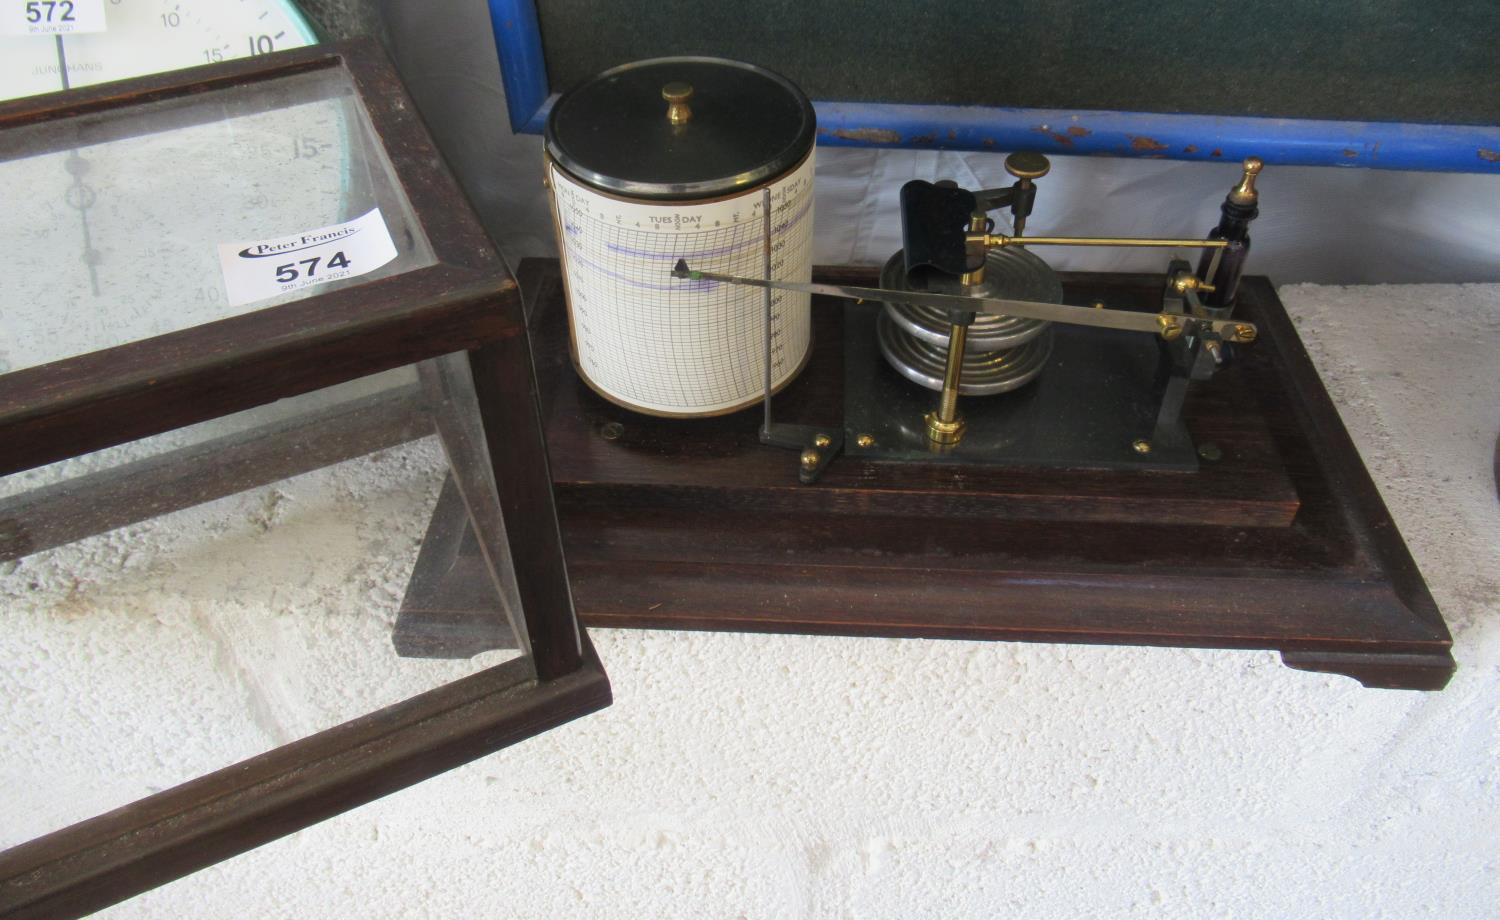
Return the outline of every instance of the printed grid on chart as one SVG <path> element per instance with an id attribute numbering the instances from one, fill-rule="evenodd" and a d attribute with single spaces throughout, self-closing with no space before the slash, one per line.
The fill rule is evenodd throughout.
<path id="1" fill-rule="evenodd" d="M 633 404 L 663 411 L 711 411 L 754 400 L 764 388 L 764 289 L 674 278 L 669 273 L 680 258 L 695 269 L 755 278 L 765 277 L 764 230 L 760 196 L 710 206 L 642 209 L 557 184 L 558 200 L 567 253 L 575 335 L 582 370 L 604 390 Z M 810 181 L 789 181 L 772 190 L 772 277 L 782 280 L 805 280 L 810 262 L 812 199 Z M 773 291 L 772 354 L 773 382 L 782 383 L 795 371 L 807 347 L 810 331 L 807 295 Z"/>

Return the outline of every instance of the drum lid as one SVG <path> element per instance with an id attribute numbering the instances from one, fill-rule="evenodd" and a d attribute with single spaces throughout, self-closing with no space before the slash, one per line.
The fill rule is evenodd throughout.
<path id="1" fill-rule="evenodd" d="M 802 160 L 814 142 L 816 121 L 811 102 L 795 85 L 775 73 L 750 64 L 712 57 L 667 57 L 626 64 L 601 73 L 563 95 L 552 108 L 545 131 L 545 146 L 552 159 L 570 174 L 595 187 L 634 197 L 671 200 L 716 197 L 754 186 L 785 173 Z M 673 123 L 667 95 L 681 96 L 684 84 L 692 90 L 684 102 L 690 111 Z"/>

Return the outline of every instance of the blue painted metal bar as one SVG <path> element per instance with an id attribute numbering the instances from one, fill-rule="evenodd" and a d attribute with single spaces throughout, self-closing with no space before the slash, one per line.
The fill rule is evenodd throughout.
<path id="1" fill-rule="evenodd" d="M 1274 165 L 1338 166 L 1423 171 L 1500 173 L 1500 126 L 1437 125 L 1126 112 L 830 102 L 817 102 L 818 142 L 825 145 L 1010 151 L 1024 149 L 1050 153 L 1232 162 L 1253 154 Z M 548 85 L 534 0 L 489 0 L 512 128 L 519 133 L 541 133 L 555 96 Z"/>
<path id="2" fill-rule="evenodd" d="M 512 129 L 518 133 L 528 130 L 535 114 L 548 102 L 549 88 L 542 47 L 540 29 L 534 0 L 489 0 L 489 8 Z M 539 124 L 532 133 L 541 129 Z"/>
<path id="3" fill-rule="evenodd" d="M 1027 149 L 1050 153 L 1225 161 L 1256 154 L 1272 164 L 1357 167 L 1405 170 L 1500 173 L 1500 126 L 1461 126 L 1143 113 L 817 102 L 820 144 L 834 145 L 987 150 Z"/>

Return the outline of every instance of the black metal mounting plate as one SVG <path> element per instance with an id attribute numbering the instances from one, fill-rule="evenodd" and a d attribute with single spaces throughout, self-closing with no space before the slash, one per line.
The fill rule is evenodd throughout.
<path id="1" fill-rule="evenodd" d="M 939 395 L 907 380 L 886 364 L 876 341 L 875 320 L 883 305 L 870 302 L 845 306 L 845 453 L 860 459 L 952 463 L 991 466 L 1043 466 L 1055 468 L 1197 470 L 1198 460 L 1192 440 L 1179 419 L 1170 438 L 1153 437 L 1161 397 L 1155 385 L 1160 352 L 1155 338 L 1131 332 L 1060 325 L 1054 327 L 1054 347 L 1046 368 L 1035 381 L 1011 393 L 960 399 L 960 410 L 968 423 L 961 443 L 950 449 L 935 450 L 927 438 L 923 415 L 935 407 Z M 1148 454 L 1135 449 L 1139 439 L 1152 445 Z"/>

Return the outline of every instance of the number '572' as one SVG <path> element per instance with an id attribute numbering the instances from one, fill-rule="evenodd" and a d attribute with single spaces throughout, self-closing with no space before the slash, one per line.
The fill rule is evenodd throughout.
<path id="1" fill-rule="evenodd" d="M 74 3 L 69 0 L 30 0 L 25 5 L 26 22 L 32 23 L 49 22 L 76 22 L 73 14 Z"/>
<path id="2" fill-rule="evenodd" d="M 317 256 L 276 267 L 276 281 L 285 285 L 304 277 L 310 279 L 316 278 L 322 257 Z M 320 266 L 325 269 L 349 268 L 351 262 L 340 250 Z"/>

